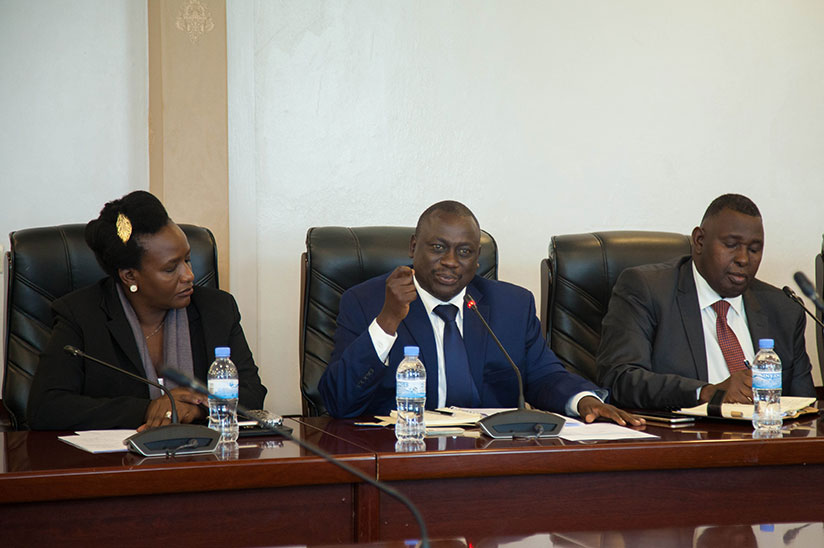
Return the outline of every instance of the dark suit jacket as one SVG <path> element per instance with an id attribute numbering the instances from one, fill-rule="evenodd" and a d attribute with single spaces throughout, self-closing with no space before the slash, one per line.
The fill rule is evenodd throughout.
<path id="1" fill-rule="evenodd" d="M 350 417 L 366 414 L 388 414 L 395 406 L 395 372 L 403 356 L 403 346 L 418 345 L 427 373 L 427 408 L 432 409 L 437 405 L 438 372 L 435 340 L 432 327 L 420 298 L 412 302 L 408 315 L 398 327 L 398 337 L 390 351 L 388 368 L 379 360 L 367 328 L 381 311 L 384 302 L 386 274 L 369 280 L 346 291 L 341 298 L 334 348 L 329 365 L 318 385 L 328 411 L 335 417 Z M 532 295 L 524 289 L 507 283 L 489 280 L 476 276 L 466 289 L 476 301 L 479 310 L 501 341 L 519 368 L 525 385 L 525 399 L 534 406 L 547 410 L 564 413 L 568 400 L 578 392 L 598 389 L 586 380 L 566 371 L 541 336 Z M 518 390 L 516 377 L 511 367 L 474 312 L 465 309 L 463 333 L 473 379 L 478 389 L 482 407 L 513 407 L 517 405 Z"/>
<path id="2" fill-rule="evenodd" d="M 615 284 L 607 313 L 603 321 L 600 346 L 596 361 L 599 373 L 599 382 L 611 390 L 611 397 L 617 405 L 634 408 L 677 408 L 697 405 L 696 390 L 709 383 L 703 329 L 691 260 L 688 256 L 665 263 L 625 269 Z M 783 395 L 815 396 L 804 336 L 805 320 L 803 311 L 786 297 L 781 290 L 755 279 L 743 296 L 749 329 L 754 345 L 760 338 L 772 338 L 783 366 Z"/>
<path id="3" fill-rule="evenodd" d="M 145 373 L 134 337 L 116 292 L 115 284 L 110 277 L 97 283 L 69 294 L 51 304 L 54 318 L 52 335 L 39 363 L 33 382 L 28 403 L 28 417 L 31 428 L 45 430 L 135 428 L 144 423 L 145 412 L 150 401 L 148 386 L 122 374 L 81 358 L 68 356 L 63 350 L 64 345 L 72 345 L 91 355 L 141 376 Z M 229 346 L 239 375 L 239 399 L 242 405 L 252 408 L 262 408 L 266 390 L 262 385 L 249 348 L 240 325 L 240 315 L 234 298 L 228 293 L 215 289 L 195 287 L 190 304 L 187 308 L 195 377 L 204 382 L 217 346 Z"/>

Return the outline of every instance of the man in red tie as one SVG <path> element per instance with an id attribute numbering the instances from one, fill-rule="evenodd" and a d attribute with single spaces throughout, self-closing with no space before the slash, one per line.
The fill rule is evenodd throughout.
<path id="1" fill-rule="evenodd" d="M 626 269 L 617 280 L 602 327 L 602 336 L 597 359 L 600 383 L 611 391 L 613 402 L 621 406 L 640 408 L 675 408 L 692 406 L 709 401 L 717 390 L 726 390 L 725 402 L 748 403 L 752 401 L 752 381 L 750 367 L 760 338 L 772 338 L 783 365 L 782 390 L 783 395 L 815 396 L 804 337 L 805 319 L 803 311 L 780 290 L 755 278 L 762 257 L 764 233 L 760 211 L 751 200 L 739 194 L 724 194 L 709 205 L 699 226 L 693 230 L 691 255 L 663 263 Z"/>

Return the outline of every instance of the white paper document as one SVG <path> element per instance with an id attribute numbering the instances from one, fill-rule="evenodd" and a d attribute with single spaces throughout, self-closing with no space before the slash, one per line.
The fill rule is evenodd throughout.
<path id="1" fill-rule="evenodd" d="M 659 436 L 621 426 L 617 424 L 605 422 L 584 423 L 578 420 L 572 418 L 566 417 L 566 422 L 558 436 L 568 441 L 585 441 L 608 440 L 633 439 L 659 439 Z"/>
<path id="2" fill-rule="evenodd" d="M 124 444 L 124 440 L 130 436 L 136 433 L 136 430 L 93 430 L 76 432 L 74 435 L 59 436 L 60 440 L 88 452 L 93 453 L 126 452 L 128 447 Z"/>

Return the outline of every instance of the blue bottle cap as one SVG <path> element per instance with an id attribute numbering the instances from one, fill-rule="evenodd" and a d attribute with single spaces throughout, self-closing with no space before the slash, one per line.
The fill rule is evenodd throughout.
<path id="1" fill-rule="evenodd" d="M 774 532 L 775 530 L 775 525 L 773 524 L 760 524 L 759 526 L 759 530 L 763 532 Z"/>
<path id="2" fill-rule="evenodd" d="M 215 350 L 215 357 L 218 358 L 226 358 L 230 357 L 230 348 L 228 347 L 216 347 Z"/>
<path id="3" fill-rule="evenodd" d="M 419 347 L 417 346 L 405 346 L 404 349 L 404 355 L 406 356 L 410 356 L 415 357 L 419 356 Z"/>
<path id="4" fill-rule="evenodd" d="M 762 349 L 773 349 L 774 347 L 774 340 L 772 339 L 768 339 L 764 338 L 766 339 L 759 339 L 759 348 Z"/>

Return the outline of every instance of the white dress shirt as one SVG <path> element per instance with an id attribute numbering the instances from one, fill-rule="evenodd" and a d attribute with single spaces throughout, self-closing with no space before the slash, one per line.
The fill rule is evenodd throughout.
<path id="1" fill-rule="evenodd" d="M 708 283 L 699 272 L 693 261 L 692 268 L 696 286 L 699 308 L 701 312 L 708 372 L 708 382 L 713 385 L 722 382 L 730 376 L 729 370 L 718 341 L 716 326 L 717 315 L 711 304 L 723 299 Z M 726 320 L 736 337 L 748 362 L 752 363 L 755 353 L 751 336 L 748 327 L 746 313 L 743 303 L 743 297 L 739 296 L 732 298 L 724 298 L 730 305 Z"/>
<path id="2" fill-rule="evenodd" d="M 447 387 L 443 343 L 443 337 L 444 321 L 433 311 L 436 306 L 444 304 L 453 304 L 459 309 L 455 319 L 459 330 L 463 336 L 464 300 L 465 288 L 447 302 L 441 301 L 422 288 L 415 277 L 413 277 L 414 284 L 432 326 L 436 344 L 438 364 L 438 392 L 437 407 L 441 408 L 446 405 L 447 393 Z M 397 337 L 397 333 L 389 335 L 378 325 L 375 317 L 368 329 L 376 353 L 385 366 L 388 366 L 388 355 Z M 585 391 L 575 395 L 567 402 L 565 412 L 567 416 L 579 416 L 577 409 L 579 401 L 586 396 L 592 396 L 604 401 L 599 395 L 593 392 Z"/>

